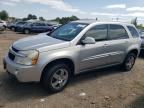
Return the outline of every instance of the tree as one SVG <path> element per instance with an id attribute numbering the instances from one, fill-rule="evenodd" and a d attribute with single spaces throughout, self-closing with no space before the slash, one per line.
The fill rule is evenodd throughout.
<path id="1" fill-rule="evenodd" d="M 9 16 L 7 12 L 4 10 L 0 12 L 0 19 L 5 20 L 7 20 Z"/>
<path id="2" fill-rule="evenodd" d="M 42 17 L 39 17 L 40 22 L 41 21 L 45 21 L 46 20 Z"/>
<path id="3" fill-rule="evenodd" d="M 27 18 L 22 18 L 23 21 L 27 21 L 29 19 Z"/>
<path id="4" fill-rule="evenodd" d="M 70 16 L 72 17 L 64 17 L 60 18 L 58 17 L 53 21 L 56 21 L 60 23 L 61 24 L 65 24 L 71 21 L 74 21 L 79 19 L 79 18 L 75 16 Z"/>
<path id="5" fill-rule="evenodd" d="M 64 24 L 68 23 L 69 21 L 70 23 L 70 17 L 62 17 L 59 22 L 59 23 Z"/>
<path id="6" fill-rule="evenodd" d="M 36 19 L 37 19 L 37 16 L 36 15 L 28 14 L 27 19 L 27 20 Z M 23 19 L 26 20 L 26 18 Z"/>
<path id="7" fill-rule="evenodd" d="M 60 22 L 60 18 L 58 16 L 54 21 Z"/>
<path id="8" fill-rule="evenodd" d="M 143 24 L 138 25 L 141 27 L 143 27 Z"/>
<path id="9" fill-rule="evenodd" d="M 80 19 L 75 16 L 71 16 L 70 19 L 72 21 L 78 20 Z"/>
<path id="10" fill-rule="evenodd" d="M 32 19 L 37 19 L 37 16 L 36 15 L 32 15 Z"/>
<path id="11" fill-rule="evenodd" d="M 144 28 L 143 24 L 139 24 L 141 25 L 137 25 L 137 28 L 143 30 L 144 30 Z"/>
<path id="12" fill-rule="evenodd" d="M 33 18 L 33 15 L 32 14 L 28 14 L 27 19 L 29 20 Z"/>

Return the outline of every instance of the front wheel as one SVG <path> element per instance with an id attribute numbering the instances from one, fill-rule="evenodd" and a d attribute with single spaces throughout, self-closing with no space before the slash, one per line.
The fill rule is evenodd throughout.
<path id="1" fill-rule="evenodd" d="M 132 53 L 129 53 L 126 58 L 123 64 L 122 65 L 124 70 L 126 71 L 130 71 L 133 67 L 135 63 L 136 58 L 136 54 Z"/>
<path id="2" fill-rule="evenodd" d="M 15 31 L 15 27 L 12 27 L 11 30 L 14 31 Z"/>
<path id="3" fill-rule="evenodd" d="M 42 81 L 41 81 L 44 87 L 45 88 L 49 91 L 55 93 L 61 91 L 65 88 L 68 83 L 70 76 L 71 71 L 67 65 L 65 64 L 59 63 L 61 64 L 57 64 L 48 69 L 47 67 L 44 71 L 44 75 L 42 77 Z"/>

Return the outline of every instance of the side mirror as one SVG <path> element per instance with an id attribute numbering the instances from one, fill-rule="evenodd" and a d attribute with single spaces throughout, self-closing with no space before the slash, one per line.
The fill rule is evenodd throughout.
<path id="1" fill-rule="evenodd" d="M 83 41 L 82 39 L 82 43 L 85 44 L 95 44 L 96 42 L 94 38 L 90 37 L 86 37 Z"/>

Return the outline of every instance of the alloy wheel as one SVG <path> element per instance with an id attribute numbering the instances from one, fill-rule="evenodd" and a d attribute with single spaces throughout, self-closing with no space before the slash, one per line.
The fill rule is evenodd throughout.
<path id="1" fill-rule="evenodd" d="M 53 75 L 51 79 L 51 83 L 52 87 L 56 89 L 61 89 L 64 85 L 65 87 L 66 82 L 67 84 L 68 79 L 68 75 L 69 75 L 67 70 L 63 68 L 62 69 L 58 69 Z"/>

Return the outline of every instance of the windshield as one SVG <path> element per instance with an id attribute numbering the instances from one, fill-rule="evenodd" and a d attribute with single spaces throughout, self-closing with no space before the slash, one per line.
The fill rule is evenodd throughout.
<path id="1" fill-rule="evenodd" d="M 78 23 L 73 22 L 66 24 L 58 28 L 51 33 L 47 35 L 49 35 L 54 38 L 61 39 L 61 40 L 70 41 L 76 37 L 88 24 L 82 23 Z"/>

